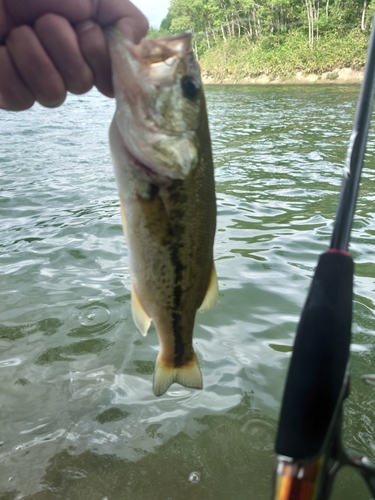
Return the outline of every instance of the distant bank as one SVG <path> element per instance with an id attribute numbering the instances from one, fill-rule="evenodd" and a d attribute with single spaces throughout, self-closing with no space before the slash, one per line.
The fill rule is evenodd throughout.
<path id="1" fill-rule="evenodd" d="M 244 39 L 230 38 L 227 42 L 219 41 L 214 45 L 204 51 L 199 58 L 203 77 L 205 83 L 253 83 L 257 84 L 284 83 L 358 83 L 362 81 L 369 37 L 368 33 L 364 33 L 357 29 L 339 37 L 334 34 L 327 34 L 319 39 L 312 48 L 301 33 L 290 33 L 277 43 L 276 39 L 265 38 L 255 43 L 248 44 Z"/>
<path id="2" fill-rule="evenodd" d="M 260 75 L 256 77 L 238 77 L 234 76 L 222 78 L 213 77 L 203 70 L 202 71 L 202 79 L 204 84 L 330 84 L 328 83 L 344 84 L 361 83 L 363 78 L 364 70 L 355 70 L 351 68 L 339 68 L 320 74 L 304 74 L 300 71 L 293 75 L 282 77 L 275 77 L 268 75 Z"/>
<path id="3" fill-rule="evenodd" d="M 362 78 L 374 9 L 373 2 L 368 0 L 328 0 L 320 2 L 316 0 L 229 0 L 172 0 L 166 16 L 161 23 L 159 30 L 150 30 L 150 36 L 168 35 L 188 30 L 195 34 L 191 45 L 198 57 L 205 83 L 278 83 L 360 83 Z"/>

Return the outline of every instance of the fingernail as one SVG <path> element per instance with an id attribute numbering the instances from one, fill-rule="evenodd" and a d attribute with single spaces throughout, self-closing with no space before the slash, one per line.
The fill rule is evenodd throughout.
<path id="1" fill-rule="evenodd" d="M 81 33 L 89 30 L 96 26 L 94 22 L 90 20 L 87 20 L 80 23 L 78 23 L 75 25 L 75 29 L 76 31 Z"/>

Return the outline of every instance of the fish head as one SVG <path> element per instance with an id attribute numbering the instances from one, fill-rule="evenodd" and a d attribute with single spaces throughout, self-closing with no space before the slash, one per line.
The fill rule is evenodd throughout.
<path id="1" fill-rule="evenodd" d="M 112 29 L 107 33 L 111 57 L 114 88 L 117 106 L 115 120 L 125 148 L 135 159 L 156 174 L 173 179 L 184 179 L 198 163 L 199 150 L 198 146 L 197 131 L 202 115 L 206 112 L 199 67 L 191 47 L 191 33 L 154 39 L 144 38 L 137 46 L 127 39 L 117 29 Z"/>

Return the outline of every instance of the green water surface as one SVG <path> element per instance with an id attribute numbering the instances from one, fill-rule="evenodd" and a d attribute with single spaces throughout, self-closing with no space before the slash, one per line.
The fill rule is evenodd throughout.
<path id="1" fill-rule="evenodd" d="M 273 447 L 283 389 L 297 323 L 318 257 L 328 247 L 359 88 L 345 85 L 266 86 L 213 86 L 206 89 L 214 152 L 218 207 L 218 227 L 214 251 L 220 287 L 219 303 L 213 310 L 197 315 L 194 343 L 204 377 L 204 391 L 195 391 L 175 385 L 160 399 L 152 394 L 152 376 L 159 343 L 154 328 L 145 339 L 135 330 L 130 311 L 130 284 L 126 244 L 122 234 L 118 199 L 106 136 L 115 103 L 93 92 L 83 97 L 70 97 L 60 109 L 48 110 L 36 106 L 24 113 L 0 112 L 0 499 L 143 500 L 261 500 L 270 498 L 274 456 Z M 359 381 L 363 373 L 375 373 L 375 174 L 375 137 L 371 130 L 351 247 L 356 266 L 353 332 L 351 394 L 345 406 L 344 434 L 346 444 L 375 459 L 375 391 Z M 368 500 L 370 495 L 362 481 L 353 473 L 344 469 L 338 476 L 332 498 L 336 500 Z"/>

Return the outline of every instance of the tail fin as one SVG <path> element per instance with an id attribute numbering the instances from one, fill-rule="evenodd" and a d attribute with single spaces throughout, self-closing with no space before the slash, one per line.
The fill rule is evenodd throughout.
<path id="1" fill-rule="evenodd" d="M 156 396 L 160 396 L 164 394 L 173 383 L 178 383 L 186 387 L 197 389 L 203 389 L 203 384 L 202 375 L 195 352 L 193 359 L 181 367 L 177 368 L 164 366 L 158 355 L 156 362 L 153 385 L 153 391 Z"/>

